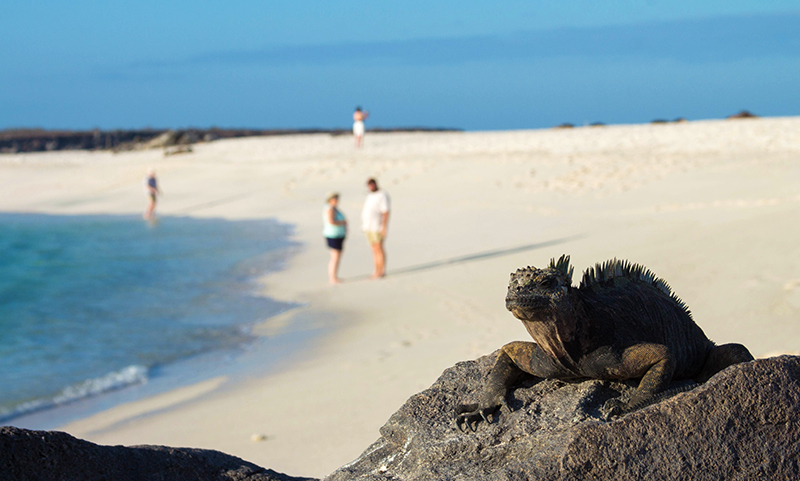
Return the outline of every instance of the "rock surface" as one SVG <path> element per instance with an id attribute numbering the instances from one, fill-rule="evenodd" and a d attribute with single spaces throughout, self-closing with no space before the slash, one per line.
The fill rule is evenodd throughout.
<path id="1" fill-rule="evenodd" d="M 676 479 L 707 480 L 800 480 L 800 356 L 784 356 L 736 365 L 721 372 L 705 384 L 608 423 L 603 421 L 598 409 L 612 396 L 630 396 L 636 384 L 592 380 L 572 383 L 555 380 L 523 383 L 511 391 L 497 421 L 480 424 L 475 432 L 461 433 L 452 419 L 457 404 L 476 398 L 497 354 L 462 363 L 445 371 L 432 387 L 414 396 L 380 429 L 381 437 L 356 460 L 329 475 L 324 481 L 367 480 L 572 480 L 597 479 L 607 480 Z M 47 481 L 222 480 L 277 481 L 310 480 L 278 473 L 217 451 L 157 446 L 101 446 L 58 432 L 44 432 L 7 427 L 0 428 L 0 479 L 5 481 L 40 480 Z"/>
<path id="2" fill-rule="evenodd" d="M 0 432 L 0 478 L 4 481 L 78 481 L 280 481 L 299 481 L 312 479 L 294 477 L 264 469 L 235 457 L 211 450 L 154 446 L 102 446 L 78 439 L 61 432 L 30 431 L 11 427 L 1 427 Z"/>
<path id="3" fill-rule="evenodd" d="M 499 420 L 490 424 L 481 423 L 476 432 L 460 433 L 452 418 L 458 403 L 475 399 L 493 363 L 495 354 L 448 368 L 431 388 L 414 396 L 380 429 L 381 437 L 356 460 L 329 475 L 325 481 L 364 480 L 568 480 L 601 479 L 607 480 L 676 479 L 709 480 L 800 479 L 800 357 L 784 356 L 731 366 L 700 386 L 610 422 L 603 422 L 598 410 L 609 397 L 630 395 L 636 385 L 593 380 L 571 383 L 555 380 L 523 384 L 508 394 L 508 408 L 502 408 Z"/>

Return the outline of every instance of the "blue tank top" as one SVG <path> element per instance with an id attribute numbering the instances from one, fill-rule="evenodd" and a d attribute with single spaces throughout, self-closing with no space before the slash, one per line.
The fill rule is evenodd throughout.
<path id="1" fill-rule="evenodd" d="M 343 225 L 336 225 L 328 222 L 328 211 L 332 207 L 326 206 L 323 211 L 323 221 L 324 225 L 323 232 L 324 237 L 329 238 L 344 238 L 346 235 L 346 227 Z M 335 209 L 334 220 L 337 221 L 345 221 L 345 216 L 337 209 Z"/>

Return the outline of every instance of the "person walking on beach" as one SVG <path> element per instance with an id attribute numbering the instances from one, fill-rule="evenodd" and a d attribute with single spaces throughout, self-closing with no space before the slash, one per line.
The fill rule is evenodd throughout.
<path id="1" fill-rule="evenodd" d="M 338 269 L 341 257 L 343 246 L 347 231 L 347 222 L 345 217 L 337 207 L 339 198 L 339 193 L 332 193 L 327 196 L 326 200 L 327 204 L 323 212 L 323 233 L 330 251 L 330 259 L 328 267 L 329 280 L 331 284 L 339 284 L 341 281 L 338 277 Z"/>
<path id="2" fill-rule="evenodd" d="M 373 177 L 367 180 L 367 186 L 370 191 L 365 200 L 362 212 L 362 226 L 372 250 L 374 263 L 374 271 L 370 278 L 377 279 L 385 276 L 386 255 L 384 248 L 384 242 L 387 235 L 387 231 L 390 207 L 390 202 L 389 197 L 386 192 L 379 189 L 377 182 Z"/>
<path id="3" fill-rule="evenodd" d="M 353 132 L 355 139 L 355 144 L 357 148 L 360 148 L 362 145 L 365 132 L 364 120 L 368 119 L 369 113 L 365 111 L 362 111 L 361 107 L 356 107 L 353 117 L 354 122 L 353 125 Z"/>
<path id="4" fill-rule="evenodd" d="M 150 168 L 147 173 L 147 175 L 144 180 L 145 191 L 149 198 L 149 204 L 143 216 L 145 220 L 154 218 L 154 211 L 156 206 L 157 196 L 161 193 L 158 187 L 154 169 Z"/>

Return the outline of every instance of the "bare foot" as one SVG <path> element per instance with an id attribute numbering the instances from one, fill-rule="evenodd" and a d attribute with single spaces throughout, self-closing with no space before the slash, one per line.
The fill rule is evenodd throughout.
<path id="1" fill-rule="evenodd" d="M 331 279 L 329 280 L 330 284 L 341 284 L 343 281 L 341 279 L 335 278 L 337 279 Z"/>

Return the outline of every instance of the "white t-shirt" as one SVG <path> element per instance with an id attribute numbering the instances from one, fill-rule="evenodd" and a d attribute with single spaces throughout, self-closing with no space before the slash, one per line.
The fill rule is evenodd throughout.
<path id="1" fill-rule="evenodd" d="M 390 205 L 389 196 L 382 190 L 368 194 L 364 203 L 362 214 L 362 229 L 366 232 L 377 232 L 381 230 L 381 218 L 383 213 L 389 212 Z"/>

